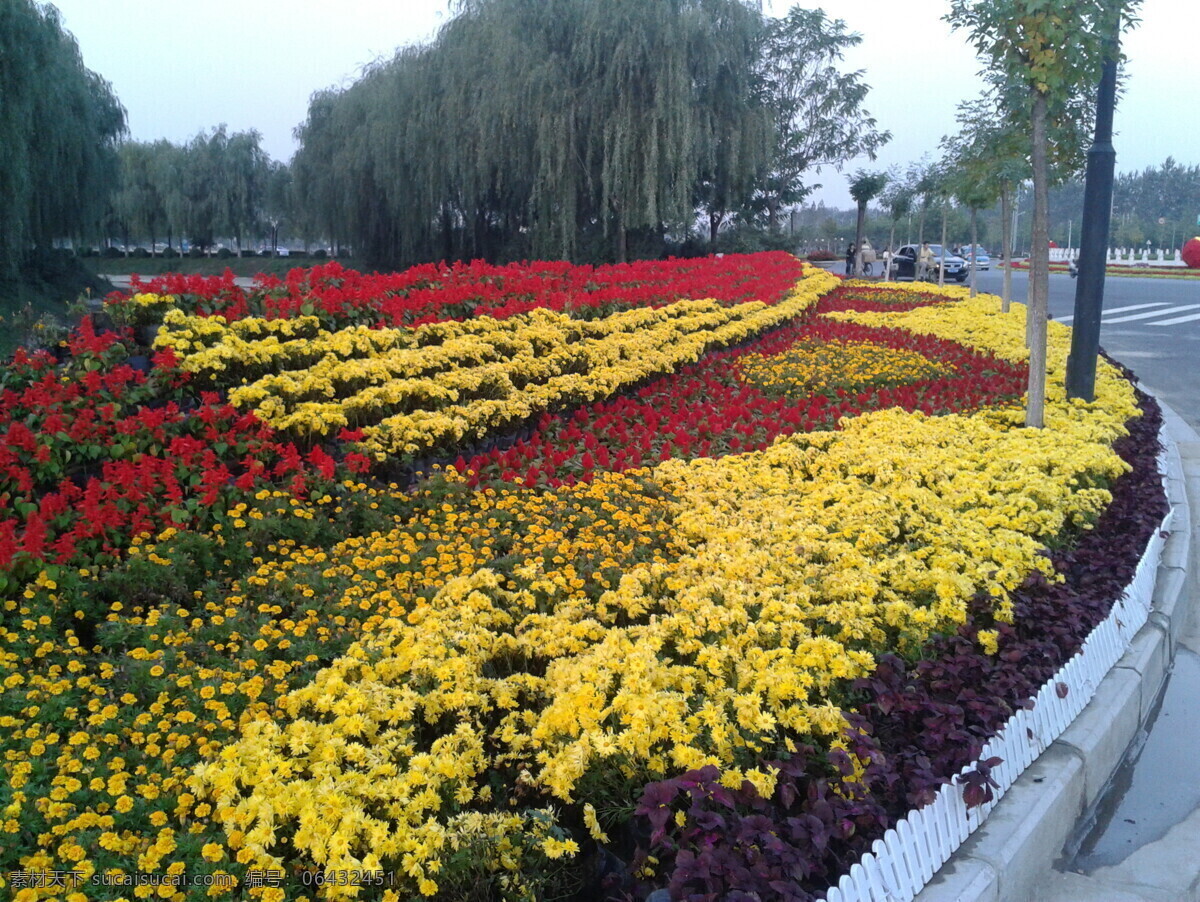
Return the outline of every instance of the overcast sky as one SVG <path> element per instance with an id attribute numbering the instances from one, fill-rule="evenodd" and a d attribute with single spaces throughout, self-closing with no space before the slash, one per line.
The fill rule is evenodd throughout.
<path id="1" fill-rule="evenodd" d="M 66 28 L 76 36 L 86 65 L 110 81 L 127 111 L 132 137 L 139 140 L 166 138 L 178 144 L 223 122 L 232 131 L 258 129 L 266 152 L 286 162 L 298 148 L 291 131 L 306 118 L 308 98 L 315 90 L 352 83 L 364 65 L 391 56 L 398 46 L 429 42 L 451 13 L 444 0 L 54 0 Z M 905 165 L 935 151 L 942 136 L 955 131 L 956 104 L 980 94 L 979 64 L 962 33 L 953 33 L 941 18 L 950 5 L 944 0 L 811 0 L 800 5 L 820 6 L 863 36 L 863 43 L 847 56 L 847 66 L 863 70 L 871 91 L 866 106 L 893 136 L 875 164 L 856 160 L 847 167 Z M 1138 170 L 1162 162 L 1169 154 L 1184 164 L 1200 164 L 1200 67 L 1195 16 L 1198 0 L 1143 0 L 1140 27 L 1125 37 L 1129 81 L 1116 115 L 1118 171 Z M 829 169 L 815 178 L 825 186 L 812 197 L 833 206 L 851 207 L 844 174 Z M 792 5 L 782 0 L 766 0 L 766 11 L 780 16 Z"/>

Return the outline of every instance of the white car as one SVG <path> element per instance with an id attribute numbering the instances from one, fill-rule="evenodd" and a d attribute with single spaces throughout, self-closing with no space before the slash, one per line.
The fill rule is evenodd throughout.
<path id="1" fill-rule="evenodd" d="M 958 249 L 958 255 L 962 257 L 969 263 L 974 259 L 978 270 L 985 271 L 990 268 L 990 257 L 983 247 L 978 245 L 965 245 Z"/>

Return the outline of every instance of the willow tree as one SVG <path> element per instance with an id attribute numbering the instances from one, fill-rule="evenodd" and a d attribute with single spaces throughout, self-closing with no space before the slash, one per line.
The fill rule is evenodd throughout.
<path id="1" fill-rule="evenodd" d="M 1115 32 L 1132 24 L 1140 0 L 1070 0 L 1056 4 L 1041 0 L 953 0 L 946 18 L 954 28 L 966 28 L 975 47 L 1005 88 L 1000 97 L 1005 115 L 1027 119 L 1034 194 L 1030 280 L 1030 373 L 1026 426 L 1043 426 L 1046 368 L 1046 325 L 1048 308 L 1049 238 L 1047 206 L 1050 175 L 1050 123 L 1061 120 L 1063 108 L 1095 87 L 1107 53 L 1106 40 Z"/>
<path id="2" fill-rule="evenodd" d="M 125 114 L 108 83 L 84 66 L 75 39 L 63 29 L 57 10 L 28 0 L 4 0 L 0 5 L 0 278 L 15 278 L 26 255 L 34 248 L 47 248 L 55 238 L 78 237 L 95 227 L 118 180 L 116 144 L 125 131 Z"/>
<path id="3" fill-rule="evenodd" d="M 218 195 L 220 199 L 218 223 L 222 231 L 235 239 L 240 256 L 243 245 L 242 239 L 259 225 L 266 193 L 270 159 L 260 146 L 261 136 L 255 129 L 247 132 L 238 132 L 228 136 L 218 148 Z M 224 139 L 223 126 L 218 134 Z"/>
<path id="4" fill-rule="evenodd" d="M 119 146 L 120 174 L 119 188 L 112 197 L 112 205 L 121 228 L 127 256 L 130 249 L 130 233 L 137 237 L 149 236 L 152 254 L 156 239 L 166 227 L 166 204 L 160 191 L 162 184 L 156 173 L 156 145 L 143 142 L 127 141 Z"/>
<path id="5" fill-rule="evenodd" d="M 162 205 L 163 223 L 168 248 L 173 248 L 178 236 L 181 251 L 187 213 L 187 202 L 182 183 L 186 162 L 185 148 L 161 138 L 152 144 L 149 161 L 151 182 Z"/>
<path id="6" fill-rule="evenodd" d="M 334 243 L 349 230 L 348 198 L 346 192 L 347 182 L 356 173 L 353 169 L 346 171 L 351 162 L 344 158 L 343 151 L 350 135 L 344 130 L 341 111 L 345 109 L 345 102 L 336 91 L 321 91 L 311 97 L 307 120 L 295 130 L 295 135 L 303 143 L 293 162 L 297 202 L 302 214 L 300 229 L 306 241 L 321 238 L 332 239 Z"/>
<path id="7" fill-rule="evenodd" d="M 372 67 L 351 87 L 314 96 L 307 121 L 296 131 L 303 145 L 292 163 L 299 201 L 319 229 L 345 228 L 370 261 L 379 265 L 455 256 L 579 258 L 589 253 L 579 242 L 600 236 L 617 260 L 627 256 L 630 233 L 658 236 L 690 226 L 698 201 L 724 217 L 767 163 L 771 147 L 771 117 L 756 89 L 756 62 L 763 20 L 739 0 L 466 0 L 430 46 L 403 50 L 391 60 Z"/>

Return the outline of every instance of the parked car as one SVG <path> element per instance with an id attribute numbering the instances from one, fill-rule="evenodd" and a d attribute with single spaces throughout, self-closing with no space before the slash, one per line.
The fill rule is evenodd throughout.
<path id="1" fill-rule="evenodd" d="M 945 278 L 961 282 L 965 281 L 968 275 L 967 263 L 962 257 L 944 252 L 944 248 L 939 244 L 930 244 L 929 247 L 933 254 L 934 258 L 930 274 L 930 279 L 936 279 L 944 258 Z M 907 278 L 915 278 L 917 256 L 920 250 L 920 245 L 902 245 L 893 256 L 891 264 L 892 277 L 896 279 Z"/>
<path id="2" fill-rule="evenodd" d="M 990 269 L 990 257 L 986 251 L 982 246 L 974 245 L 965 245 L 955 250 L 955 252 L 970 264 L 973 255 L 977 269 L 984 271 Z"/>

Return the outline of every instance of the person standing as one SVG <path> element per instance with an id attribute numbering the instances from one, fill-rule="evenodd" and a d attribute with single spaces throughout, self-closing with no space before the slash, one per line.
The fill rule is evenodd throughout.
<path id="1" fill-rule="evenodd" d="M 916 264 L 916 271 L 915 280 L 922 281 L 928 281 L 930 270 L 933 263 L 934 255 L 927 241 L 922 243 L 922 245 L 918 253 Z"/>
<path id="2" fill-rule="evenodd" d="M 847 248 L 846 257 L 846 276 L 849 277 L 853 275 L 855 257 L 857 248 L 855 244 L 852 241 Z"/>

